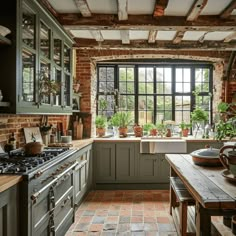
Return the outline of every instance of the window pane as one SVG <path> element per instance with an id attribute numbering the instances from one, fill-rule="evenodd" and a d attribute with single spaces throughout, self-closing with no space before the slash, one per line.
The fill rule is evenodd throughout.
<path id="1" fill-rule="evenodd" d="M 172 84 L 170 83 L 165 83 L 164 89 L 164 93 L 167 94 L 171 94 L 172 90 Z"/>
<path id="2" fill-rule="evenodd" d="M 134 81 L 134 69 L 132 68 L 127 68 L 127 81 Z"/>
<path id="3" fill-rule="evenodd" d="M 164 83 L 157 83 L 157 93 L 159 94 L 163 94 L 163 89 Z"/>
<path id="4" fill-rule="evenodd" d="M 148 110 L 152 109 L 153 110 L 154 109 L 153 105 L 154 107 L 153 98 L 154 97 L 148 96 L 147 99 L 147 109 L 150 109 Z"/>
<path id="5" fill-rule="evenodd" d="M 142 94 L 146 92 L 146 89 L 145 86 L 147 84 L 143 83 L 139 83 L 139 93 Z"/>
<path id="6" fill-rule="evenodd" d="M 154 92 L 153 83 L 147 83 L 147 94 L 152 94 Z"/>
<path id="7" fill-rule="evenodd" d="M 131 82 L 127 83 L 127 93 L 130 94 L 134 94 L 134 83 L 132 82 L 133 83 L 129 83 Z"/>

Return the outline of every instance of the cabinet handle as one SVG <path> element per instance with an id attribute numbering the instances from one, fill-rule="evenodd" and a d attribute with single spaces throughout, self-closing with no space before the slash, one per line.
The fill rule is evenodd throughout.
<path id="1" fill-rule="evenodd" d="M 65 207 L 66 203 L 70 200 L 70 196 L 68 196 L 64 201 L 62 205 L 61 204 L 61 208 Z"/>

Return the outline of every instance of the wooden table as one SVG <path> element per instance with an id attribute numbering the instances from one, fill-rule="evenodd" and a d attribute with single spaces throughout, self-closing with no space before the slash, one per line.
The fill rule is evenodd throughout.
<path id="1" fill-rule="evenodd" d="M 188 190 L 195 200 L 196 202 L 196 235 L 207 236 L 211 235 L 211 216 L 216 215 L 229 215 L 236 214 L 236 182 L 231 182 L 224 177 L 221 174 L 224 169 L 221 167 L 206 167 L 198 166 L 194 164 L 190 155 L 178 154 L 166 154 L 166 159 L 170 165 L 170 176 L 177 176 L 181 179 Z"/>

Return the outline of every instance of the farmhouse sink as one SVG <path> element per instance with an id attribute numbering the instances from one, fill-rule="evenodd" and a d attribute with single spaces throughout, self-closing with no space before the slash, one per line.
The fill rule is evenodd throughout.
<path id="1" fill-rule="evenodd" d="M 186 140 L 180 139 L 170 139 L 172 138 L 166 139 L 157 139 L 149 138 L 151 139 L 145 138 L 143 139 L 141 139 L 140 146 L 140 153 L 153 153 L 151 154 L 158 153 L 186 153 L 187 151 L 187 145 Z"/>

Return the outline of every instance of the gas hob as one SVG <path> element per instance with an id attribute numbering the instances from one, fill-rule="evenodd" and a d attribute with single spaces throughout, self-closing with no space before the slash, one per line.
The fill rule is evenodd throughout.
<path id="1" fill-rule="evenodd" d="M 0 174 L 13 174 L 26 175 L 45 166 L 49 163 L 53 163 L 57 160 L 67 156 L 70 151 L 68 148 L 45 148 L 42 153 L 36 156 L 26 156 L 24 152 L 21 149 L 12 151 L 9 155 L 7 154 L 3 155 L 0 159 Z"/>

